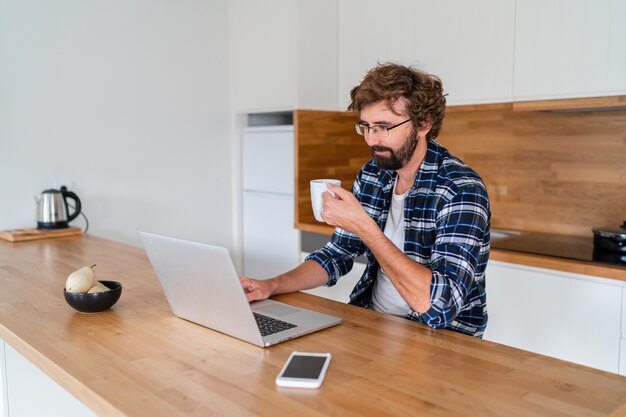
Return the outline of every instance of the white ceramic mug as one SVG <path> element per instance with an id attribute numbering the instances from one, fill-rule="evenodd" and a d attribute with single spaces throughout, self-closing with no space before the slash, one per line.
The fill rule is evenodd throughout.
<path id="1" fill-rule="evenodd" d="M 311 199 L 314 216 L 317 221 L 322 222 L 326 221 L 322 218 L 323 205 L 323 201 L 322 194 L 325 192 L 330 192 L 327 187 L 328 184 L 332 184 L 334 185 L 341 186 L 341 181 L 336 179 L 316 179 L 310 181 Z"/>

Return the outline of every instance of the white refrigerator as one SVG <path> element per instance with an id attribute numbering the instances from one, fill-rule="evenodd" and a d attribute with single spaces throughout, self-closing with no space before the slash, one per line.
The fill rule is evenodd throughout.
<path id="1" fill-rule="evenodd" d="M 243 139 L 243 271 L 245 276 L 261 279 L 273 277 L 297 266 L 299 262 L 300 242 L 300 233 L 294 227 L 294 137 L 293 126 L 245 127 Z"/>

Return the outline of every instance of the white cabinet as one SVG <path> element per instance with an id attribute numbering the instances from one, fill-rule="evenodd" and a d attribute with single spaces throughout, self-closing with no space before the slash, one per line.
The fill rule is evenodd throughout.
<path id="1" fill-rule="evenodd" d="M 294 226 L 294 147 L 293 126 L 248 127 L 244 130 L 243 151 L 243 274 L 253 278 L 270 278 L 294 268 L 299 264 L 299 232 Z"/>
<path id="2" fill-rule="evenodd" d="M 364 272 L 366 267 L 366 263 L 355 262 L 351 271 L 339 279 L 335 285 L 331 287 L 322 286 L 317 288 L 303 291 L 307 293 L 345 303 L 349 303 L 349 296 Z M 303 261 L 310 253 L 301 252 L 301 261 Z"/>
<path id="3" fill-rule="evenodd" d="M 293 125 L 283 126 L 249 127 L 244 129 L 243 144 L 243 189 L 277 194 L 290 195 L 294 194 L 294 136 Z"/>
<path id="4" fill-rule="evenodd" d="M 237 0 L 230 2 L 232 45 L 233 55 L 232 62 L 233 94 L 235 106 L 238 110 L 256 109 L 261 110 L 285 110 L 295 99 L 295 90 L 294 53 L 296 40 L 294 36 L 296 26 L 295 13 L 295 3 L 290 0 Z"/>
<path id="5" fill-rule="evenodd" d="M 391 0 L 384 3 L 384 8 L 378 0 L 340 0 L 339 15 L 339 55 L 340 63 L 339 96 L 343 106 L 348 102 L 350 89 L 359 83 L 367 70 L 375 66 L 377 62 L 392 61 L 407 65 L 412 65 L 439 76 L 443 81 L 449 104 L 461 104 L 512 101 L 513 93 L 512 89 L 514 44 L 514 0 L 479 0 L 471 2 L 456 0 L 437 2 L 422 0 Z"/>
<path id="6" fill-rule="evenodd" d="M 6 390 L 7 386 L 6 377 L 5 354 L 5 342 L 0 338 L 0 417 L 8 417 L 8 411 L 7 392 Z"/>
<path id="7" fill-rule="evenodd" d="M 622 339 L 620 342 L 620 349 L 619 374 L 626 376 L 626 286 L 624 286 L 622 298 Z"/>
<path id="8" fill-rule="evenodd" d="M 379 62 L 392 61 L 420 68 L 441 77 L 450 105 L 626 94 L 626 0 L 478 0 L 471 2 L 456 0 L 437 2 L 421 0 L 351 0 L 235 0 L 230 3 L 232 60 L 232 78 L 234 106 L 238 112 L 282 111 L 295 109 L 344 110 L 349 101 L 349 90 L 359 83 L 366 72 Z"/>
<path id="9" fill-rule="evenodd" d="M 517 100 L 527 100 L 615 95 L 626 94 L 626 0 L 518 0 L 516 6 L 515 67 L 514 94 Z"/>
<path id="10" fill-rule="evenodd" d="M 238 112 L 283 111 L 298 108 L 337 110 L 337 0 L 235 0 L 230 2 L 232 50 L 232 78 L 234 106 Z"/>
<path id="11" fill-rule="evenodd" d="M 415 19 L 418 1 L 408 0 L 389 0 L 384 3 L 384 8 L 378 0 L 339 0 L 339 97 L 343 110 L 348 105 L 350 90 L 360 82 L 367 71 L 375 66 L 377 62 L 392 61 L 404 64 L 415 63 L 416 58 L 417 30 L 418 23 Z"/>
<path id="12" fill-rule="evenodd" d="M 489 320 L 484 339 L 616 373 L 619 369 L 623 290 L 625 282 L 614 280 L 493 261 L 489 261 L 487 270 L 486 283 Z"/>
<path id="13" fill-rule="evenodd" d="M 292 195 L 267 194 L 253 191 L 246 191 L 243 198 L 244 210 L 243 232 L 244 260 L 244 275 L 259 279 L 271 278 L 297 267 L 298 234 L 294 227 L 294 199 Z"/>
<path id="14" fill-rule="evenodd" d="M 297 70 L 296 99 L 295 108 L 302 109 L 325 110 L 345 110 L 345 108 L 338 108 L 338 80 L 339 76 L 338 61 L 338 9 L 337 0 L 297 0 L 297 20 L 298 24 L 297 37 Z"/>
<path id="15" fill-rule="evenodd" d="M 0 407 L 0 416 L 7 417 L 31 417 L 35 416 L 58 417 L 96 417 L 95 413 L 88 408 L 33 364 L 7 344 L 0 340 L 4 349 L 4 358 L 0 354 L 0 359 L 5 359 L 3 368 L 6 373 L 6 378 L 3 382 L 6 395 L 4 415 Z"/>

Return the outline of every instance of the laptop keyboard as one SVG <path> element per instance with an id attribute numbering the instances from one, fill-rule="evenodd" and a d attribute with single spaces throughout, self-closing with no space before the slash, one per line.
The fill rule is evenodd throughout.
<path id="1" fill-rule="evenodd" d="M 256 313 L 253 313 L 262 336 L 265 336 L 280 332 L 289 329 L 297 327 L 296 325 Z"/>

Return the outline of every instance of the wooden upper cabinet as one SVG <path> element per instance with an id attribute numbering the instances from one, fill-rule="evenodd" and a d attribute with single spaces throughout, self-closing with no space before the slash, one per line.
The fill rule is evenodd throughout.
<path id="1" fill-rule="evenodd" d="M 383 9 L 379 0 L 340 0 L 339 17 L 340 72 L 339 89 L 340 101 L 345 110 L 350 89 L 360 81 L 367 70 L 375 66 L 377 62 L 392 61 L 417 67 L 440 77 L 448 94 L 448 103 L 454 105 L 513 101 L 514 10 L 514 0 L 478 0 L 470 2 L 463 0 L 449 0 L 441 3 L 423 0 L 388 0 Z"/>
<path id="2" fill-rule="evenodd" d="M 626 0 L 578 0 L 574 1 L 554 0 L 516 0 L 516 22 L 514 94 L 517 100 L 532 100 L 619 95 L 626 95 Z"/>
<path id="3" fill-rule="evenodd" d="M 232 78 L 234 109 L 239 112 L 285 111 L 300 108 L 323 109 L 337 109 L 337 0 L 234 0 L 230 2 L 232 50 Z"/>

